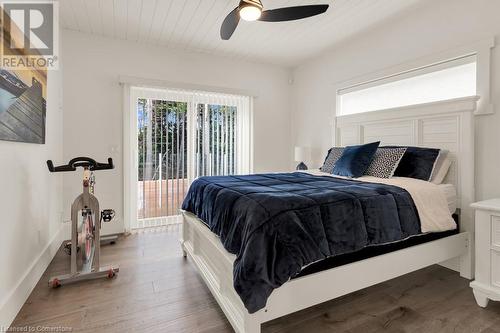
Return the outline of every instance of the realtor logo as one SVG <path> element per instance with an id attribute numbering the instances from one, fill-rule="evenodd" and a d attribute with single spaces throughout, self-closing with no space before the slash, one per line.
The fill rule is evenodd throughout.
<path id="1" fill-rule="evenodd" d="M 2 8 L 1 23 L 2 34 L 1 53 L 1 67 L 9 69 L 17 69 L 24 68 L 29 69 L 40 68 L 54 69 L 57 65 L 58 38 L 58 3 L 54 1 L 5 1 L 0 3 Z"/>

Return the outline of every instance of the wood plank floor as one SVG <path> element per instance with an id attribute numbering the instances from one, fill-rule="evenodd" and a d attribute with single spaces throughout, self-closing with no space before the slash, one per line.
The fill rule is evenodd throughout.
<path id="1" fill-rule="evenodd" d="M 69 271 L 69 257 L 60 250 L 16 318 L 12 326 L 70 327 L 73 332 L 231 332 L 231 327 L 214 299 L 189 261 L 182 258 L 178 242 L 179 237 L 177 227 L 142 231 L 123 238 L 115 245 L 102 247 L 102 264 L 111 263 L 120 264 L 120 272 L 117 278 L 110 280 L 97 280 L 80 284 L 69 285 L 53 290 L 47 287 L 49 276 Z M 467 281 L 454 272 L 439 266 L 434 266 L 406 275 L 268 323 L 263 328 L 263 332 L 315 332 L 469 332 L 500 333 L 500 302 L 491 302 L 487 309 L 481 309 L 476 305 Z"/>

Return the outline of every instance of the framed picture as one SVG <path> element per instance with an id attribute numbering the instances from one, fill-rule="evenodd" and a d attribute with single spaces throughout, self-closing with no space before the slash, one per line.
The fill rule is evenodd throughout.
<path id="1" fill-rule="evenodd" d="M 0 66 L 0 140 L 45 144 L 46 110 L 47 78 L 47 69 L 38 67 L 36 68 L 30 68 L 25 66 L 18 69 L 3 67 L 3 61 Z M 21 43 L 24 43 L 24 34 L 20 33 L 20 29 L 12 21 L 5 25 L 5 17 L 2 12 L 1 36 L 2 50 L 12 49 L 12 41 Z M 19 52 L 22 52 L 23 48 L 19 48 Z M 0 57 L 6 54 L 3 52 Z"/>

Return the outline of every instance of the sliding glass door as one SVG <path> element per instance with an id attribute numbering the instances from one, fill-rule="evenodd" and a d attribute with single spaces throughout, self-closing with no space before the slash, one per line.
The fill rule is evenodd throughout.
<path id="1" fill-rule="evenodd" d="M 250 172 L 250 109 L 251 105 L 249 97 L 189 91 L 177 91 L 139 88 L 132 88 L 131 100 L 136 118 L 137 130 L 136 150 L 137 162 L 137 180 L 136 185 L 137 221 L 131 225 L 135 228 L 162 225 L 179 222 L 179 210 L 190 183 L 195 177 L 246 173 Z"/>
<path id="2" fill-rule="evenodd" d="M 137 103 L 137 117 L 138 129 L 137 136 L 138 148 L 138 180 L 137 184 L 138 198 L 138 220 L 177 215 L 179 206 L 184 197 L 188 185 L 187 178 L 187 103 L 147 98 L 138 98 Z"/>

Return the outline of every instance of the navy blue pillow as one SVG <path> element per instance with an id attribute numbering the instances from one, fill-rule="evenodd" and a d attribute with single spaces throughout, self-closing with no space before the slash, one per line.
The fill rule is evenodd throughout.
<path id="1" fill-rule="evenodd" d="M 399 177 L 407 177 L 429 181 L 431 177 L 433 168 L 439 154 L 440 149 L 435 148 L 407 147 L 407 149 L 395 171 L 394 176 Z M 395 146 L 390 146 L 389 148 L 395 148 Z"/>
<path id="2" fill-rule="evenodd" d="M 334 175 L 344 176 L 348 177 L 355 178 L 362 176 L 371 164 L 380 142 L 375 142 L 367 144 L 354 146 L 349 146 L 345 147 L 341 156 L 335 164 L 333 171 Z"/>

